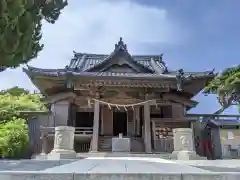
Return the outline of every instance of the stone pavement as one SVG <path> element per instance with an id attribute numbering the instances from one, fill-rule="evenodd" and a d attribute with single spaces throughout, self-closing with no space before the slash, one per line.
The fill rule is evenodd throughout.
<path id="1" fill-rule="evenodd" d="M 184 164 L 194 166 L 214 166 L 219 167 L 236 168 L 240 168 L 240 160 L 234 159 L 230 160 L 193 160 L 189 161 L 185 160 L 187 161 L 179 160 L 170 160 L 173 162 L 180 164 Z"/>
<path id="2" fill-rule="evenodd" d="M 48 168 L 56 167 L 73 162 L 75 161 L 73 160 L 65 160 L 55 161 L 37 160 L 0 160 L 0 172 L 3 171 L 40 171 L 44 170 Z"/>
<path id="3" fill-rule="evenodd" d="M 230 160 L 206 161 L 172 161 L 151 157 L 88 157 L 84 159 L 74 160 L 48 161 L 50 160 L 33 160 L 11 161 L 0 161 L 0 180 L 53 180 L 79 180 L 102 179 L 106 180 L 110 179 L 119 180 L 144 180 L 148 179 L 171 180 L 215 180 L 213 179 L 222 180 L 240 180 L 240 169 L 239 170 L 240 165 L 238 161 Z M 236 166 L 232 165 L 232 168 L 228 168 L 226 164 L 235 164 Z M 222 166 L 213 166 L 217 163 L 222 164 Z"/>
<path id="4" fill-rule="evenodd" d="M 206 171 L 198 168 L 185 165 L 181 165 L 167 160 L 156 158 L 149 158 L 129 157 L 90 157 L 85 159 L 74 162 L 60 166 L 46 169 L 44 172 L 55 173 L 63 172 L 84 173 L 161 173 L 168 172 L 173 173 L 196 172 L 209 172 L 211 171 Z"/>
<path id="5" fill-rule="evenodd" d="M 208 170 L 214 172 L 240 172 L 240 160 L 236 160 L 235 159 L 231 160 L 197 160 L 185 161 L 179 160 L 171 161 L 180 164 L 182 164 L 190 166 L 199 168 L 204 170 Z"/>

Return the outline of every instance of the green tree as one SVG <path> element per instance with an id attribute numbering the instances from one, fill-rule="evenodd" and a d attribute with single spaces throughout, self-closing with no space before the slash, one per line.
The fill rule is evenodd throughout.
<path id="1" fill-rule="evenodd" d="M 0 124 L 0 157 L 11 158 L 20 158 L 24 156 L 28 149 L 28 145 L 29 141 L 27 124 L 26 124 L 24 119 L 16 118 L 14 118 L 10 121 L 8 121 L 5 123 Z"/>
<path id="2" fill-rule="evenodd" d="M 9 93 L 11 95 L 16 96 L 20 96 L 22 94 L 29 94 L 29 91 L 23 88 L 20 88 L 17 86 L 10 88 L 9 89 L 0 91 L 0 95 L 3 95 Z"/>
<path id="3" fill-rule="evenodd" d="M 21 64 L 27 63 L 33 58 L 37 57 L 38 53 L 42 50 L 43 46 L 40 42 L 42 35 L 41 36 L 42 25 L 42 21 L 45 20 L 50 23 L 54 23 L 58 18 L 62 9 L 67 5 L 67 0 L 4 0 L 0 0 L 0 56 L 1 54 L 0 63 L 0 72 L 8 68 L 13 68 L 17 67 Z"/>
<path id="4" fill-rule="evenodd" d="M 240 65 L 238 65 L 238 66 L 230 68 L 225 69 L 221 74 L 217 74 L 215 78 L 211 81 L 209 83 L 204 90 L 204 93 L 209 94 L 215 94 L 218 96 L 218 100 L 222 107 L 221 109 L 216 112 L 216 113 L 220 113 L 232 105 L 238 105 L 236 106 L 240 107 Z"/>
<path id="5" fill-rule="evenodd" d="M 47 108 L 46 104 L 42 102 L 43 95 L 39 94 L 30 94 L 28 91 L 21 88 L 14 87 L 7 90 L 3 90 L 0 94 L 0 121 L 3 121 L 10 120 L 14 117 L 19 117 L 21 111 L 42 111 L 47 110 Z"/>
<path id="6" fill-rule="evenodd" d="M 28 149 L 28 140 L 29 142 L 27 125 L 25 119 L 22 119 L 20 112 L 23 111 L 47 111 L 46 105 L 41 101 L 43 97 L 41 94 L 32 94 L 27 90 L 22 88 L 14 87 L 9 89 L 3 90 L 0 93 L 0 157 L 3 156 L 7 158 L 21 158 Z"/>

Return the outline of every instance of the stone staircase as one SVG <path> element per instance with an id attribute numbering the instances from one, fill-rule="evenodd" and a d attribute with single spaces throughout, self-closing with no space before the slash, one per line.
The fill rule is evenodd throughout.
<path id="1" fill-rule="evenodd" d="M 112 137 L 110 136 L 100 136 L 99 139 L 99 151 L 102 152 L 111 152 L 112 150 Z"/>

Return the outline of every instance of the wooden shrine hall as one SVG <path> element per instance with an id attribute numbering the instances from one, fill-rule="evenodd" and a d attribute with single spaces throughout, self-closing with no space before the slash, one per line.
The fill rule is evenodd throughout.
<path id="1" fill-rule="evenodd" d="M 46 151 L 50 152 L 52 148 L 52 136 L 51 132 L 55 126 L 71 126 L 75 127 L 75 147 L 76 151 L 83 151 L 83 144 L 87 144 L 84 151 L 109 151 L 112 147 L 112 138 L 120 136 L 130 139 L 131 143 L 130 151 L 137 152 L 170 152 L 173 150 L 172 133 L 172 128 L 188 128 L 192 127 L 192 123 L 195 119 L 186 114 L 188 110 L 197 106 L 198 102 L 191 99 L 204 88 L 206 83 L 214 77 L 213 71 L 197 72 L 187 72 L 182 69 L 178 70 L 173 70 L 167 67 L 163 59 L 163 55 L 131 55 L 121 37 L 110 54 L 101 54 L 79 53 L 75 52 L 73 57 L 65 68 L 59 69 L 43 69 L 29 66 L 23 69 L 33 83 L 44 95 L 47 101 L 51 106 L 51 111 L 47 118 L 41 121 L 41 132 L 47 131 L 47 134 L 41 136 L 48 137 L 47 140 L 48 147 Z"/>

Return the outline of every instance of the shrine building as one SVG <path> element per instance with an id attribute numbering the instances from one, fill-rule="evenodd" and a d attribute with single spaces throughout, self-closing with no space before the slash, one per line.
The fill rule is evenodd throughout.
<path id="1" fill-rule="evenodd" d="M 112 138 L 121 135 L 130 139 L 132 152 L 170 152 L 173 150 L 172 129 L 177 128 L 192 128 L 192 118 L 186 114 L 188 110 L 197 106 L 198 102 L 192 99 L 196 95 L 202 90 L 208 81 L 213 79 L 214 75 L 213 71 L 193 72 L 187 72 L 182 69 L 178 70 L 173 70 L 167 67 L 163 59 L 163 55 L 131 55 L 121 37 L 119 41 L 113 48 L 113 52 L 109 55 L 105 54 L 98 54 L 80 53 L 74 52 L 74 56 L 66 67 L 62 69 L 43 69 L 29 66 L 23 69 L 33 83 L 45 96 L 48 103 L 51 104 L 51 111 L 48 117 L 41 121 L 41 131 L 47 130 L 47 139 L 49 146 L 46 151 L 51 152 L 54 127 L 59 126 L 71 126 L 75 127 L 75 151 L 107 151 L 111 150 L 112 142 Z"/>

